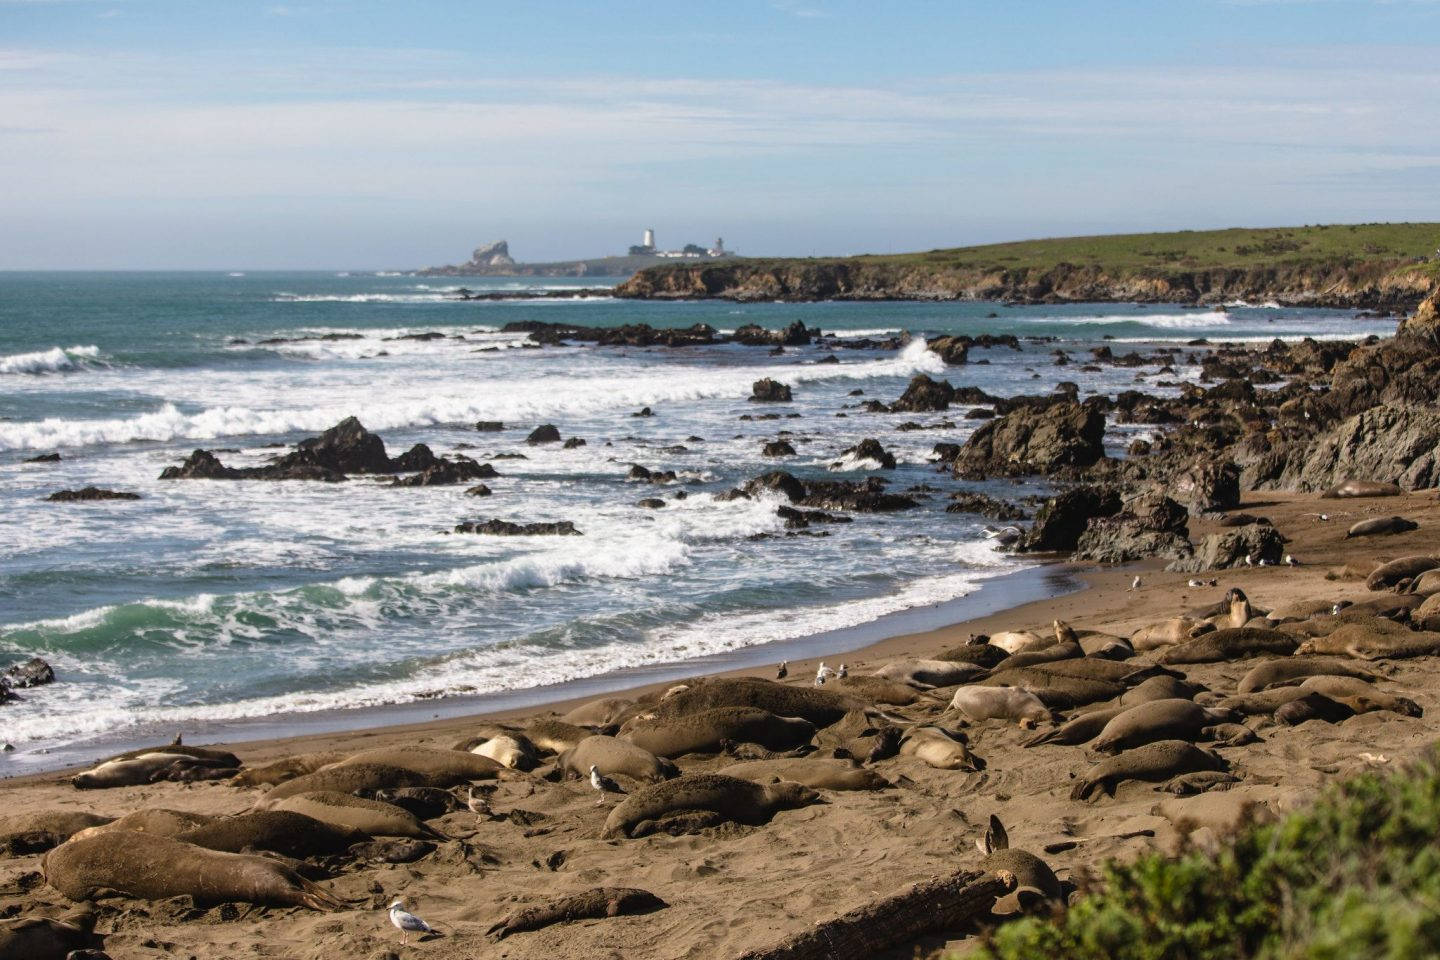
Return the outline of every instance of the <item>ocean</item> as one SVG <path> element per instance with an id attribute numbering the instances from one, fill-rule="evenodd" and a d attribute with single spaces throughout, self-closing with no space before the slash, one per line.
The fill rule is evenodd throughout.
<path id="1" fill-rule="evenodd" d="M 1196 379 L 1198 366 L 1080 369 L 1091 346 L 1144 351 L 1206 337 L 1216 342 L 1391 334 L 1395 323 L 1341 311 L 1234 304 L 1226 312 L 1124 304 L 1008 307 L 992 303 L 818 303 L 640 302 L 614 299 L 457 301 L 456 289 L 508 293 L 611 285 L 615 279 L 439 278 L 360 273 L 0 273 L 0 665 L 41 655 L 60 679 L 0 708 L 0 739 L 16 747 L 3 764 L 18 773 L 65 749 L 131 742 L 151 735 L 400 704 L 439 703 L 606 677 L 824 634 L 1001 587 L 1030 562 L 995 551 L 979 515 L 945 512 L 948 493 L 964 487 L 1012 498 L 1045 493 L 1044 484 L 956 484 L 930 461 L 935 442 L 962 442 L 981 421 L 950 414 L 874 414 L 857 409 L 865 399 L 893 401 L 919 372 L 1003 396 L 1052 391 L 1060 380 L 1077 382 L 1083 396 Z M 227 465 L 250 466 L 352 415 L 383 438 L 392 457 L 421 441 L 437 452 L 497 460 L 490 498 L 467 496 L 466 486 L 395 488 L 369 476 L 342 483 L 157 479 L 195 448 L 214 449 Z M 500 328 L 529 319 L 595 325 L 815 327 L 848 338 L 913 334 L 903 349 L 835 349 L 839 364 L 819 363 L 830 349 L 744 347 L 524 347 L 527 337 Z M 714 496 L 777 467 L 801 476 L 855 479 L 882 472 L 894 493 L 927 484 L 919 508 L 788 535 L 774 499 L 718 499 Z M 924 346 L 927 336 L 1013 332 L 1025 348 L 972 349 L 971 363 L 950 368 Z M 573 521 L 580 537 L 502 537 L 452 533 L 458 521 Z M 90 485 L 138 493 L 139 501 L 46 503 L 48 493 Z M 878 439 L 900 462 L 891 472 L 840 455 L 866 436 Z M 750 404 L 750 384 L 765 376 L 793 386 L 792 404 Z M 585 446 L 527 446 L 525 435 L 544 422 Z M 631 464 L 677 472 L 676 482 L 656 485 L 629 479 Z M 1149 428 L 1112 425 L 1107 441 L 1115 455 Z M 780 460 L 761 456 L 762 443 L 784 436 L 798 455 Z M 931 425 L 951 419 L 953 428 L 898 431 L 905 420 Z M 503 421 L 502 433 L 476 432 L 476 420 Z M 1071 365 L 1054 365 L 1057 347 L 1076 353 Z M 56 451 L 59 463 L 23 462 Z M 740 419 L 775 411 L 781 420 Z"/>

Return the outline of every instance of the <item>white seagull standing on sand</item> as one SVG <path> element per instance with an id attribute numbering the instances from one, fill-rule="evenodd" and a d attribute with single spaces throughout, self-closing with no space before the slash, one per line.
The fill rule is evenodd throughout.
<path id="1" fill-rule="evenodd" d="M 1137 575 L 1132 581 L 1130 588 L 1131 591 L 1138 590 L 1142 585 L 1142 578 Z"/>
<path id="2" fill-rule="evenodd" d="M 389 916 L 393 925 L 402 932 L 402 943 L 408 943 L 408 932 L 429 933 L 434 932 L 430 925 L 420 918 L 408 912 L 403 909 L 403 900 L 397 899 L 389 907 Z"/>
<path id="3" fill-rule="evenodd" d="M 848 677 L 848 672 L 846 664 L 842 663 L 839 668 L 836 674 L 839 679 L 844 679 Z"/>
<path id="4" fill-rule="evenodd" d="M 623 792 L 617 782 L 600 773 L 596 764 L 591 764 L 589 768 L 589 778 L 592 788 L 600 792 L 619 793 Z"/>
<path id="5" fill-rule="evenodd" d="M 825 665 L 823 661 L 819 663 L 814 682 L 815 686 L 823 686 L 828 678 L 835 675 L 835 671 Z"/>
<path id="6" fill-rule="evenodd" d="M 788 674 L 788 661 L 781 661 L 777 670 L 776 680 L 782 680 L 786 678 Z"/>

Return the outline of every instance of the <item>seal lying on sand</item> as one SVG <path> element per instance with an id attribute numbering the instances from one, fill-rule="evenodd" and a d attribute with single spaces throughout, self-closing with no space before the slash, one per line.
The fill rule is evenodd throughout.
<path id="1" fill-rule="evenodd" d="M 1207 620 L 1188 617 L 1175 617 L 1139 628 L 1130 637 L 1131 644 L 1137 652 L 1143 652 L 1168 646 L 1188 640 L 1214 629 L 1214 625 Z"/>
<path id="2" fill-rule="evenodd" d="M 838 759 L 807 758 L 803 759 L 757 760 L 733 764 L 718 770 L 721 774 L 761 783 L 778 780 L 799 783 L 811 788 L 841 791 L 864 791 L 885 789 L 893 786 L 888 780 L 873 770 L 857 766 L 850 761 Z"/>
<path id="3" fill-rule="evenodd" d="M 1204 728 L 1233 719 L 1233 715 L 1226 711 L 1209 710 L 1187 699 L 1169 699 L 1154 701 L 1129 708 L 1109 721 L 1093 743 L 1092 748 L 1101 753 L 1114 753 L 1153 742 L 1167 740 L 1194 741 Z"/>
<path id="4" fill-rule="evenodd" d="M 297 812 L 284 810 L 254 811 L 220 819 L 180 834 L 175 838 L 211 850 L 236 853 L 250 849 L 268 851 L 299 859 L 313 856 L 339 854 L 354 844 L 370 839 L 369 835 L 357 829 L 325 822 Z"/>
<path id="5" fill-rule="evenodd" d="M 256 801 L 256 808 L 267 807 L 286 797 L 318 791 L 334 791 L 342 793 L 397 787 L 442 786 L 453 785 L 447 778 L 430 777 L 402 767 L 372 763 L 358 763 L 326 767 L 309 774 L 289 780 L 271 789 Z"/>
<path id="6" fill-rule="evenodd" d="M 1008 656 L 993 668 L 997 672 L 1017 668 L 1033 666 L 1040 664 L 1083 657 L 1085 653 L 1079 642 L 1072 640 L 1062 643 L 1058 643 L 1045 647 L 1026 651 Z"/>
<path id="7" fill-rule="evenodd" d="M 298 813 L 337 827 L 357 830 L 372 836 L 398 836 L 422 839 L 437 839 L 441 836 L 409 812 L 395 805 L 379 801 L 331 791 L 317 791 L 284 798 L 274 805 L 273 810 Z"/>
<path id="8" fill-rule="evenodd" d="M 69 913 L 58 919 L 39 917 L 28 917 L 0 920 L 0 960 L 65 960 L 74 951 L 81 951 L 99 945 L 99 938 L 93 934 L 95 919 L 94 912 L 87 908 Z"/>
<path id="9" fill-rule="evenodd" d="M 910 728 L 905 734 L 900 747 L 900 755 L 914 756 L 936 769 L 977 771 L 983 766 L 971 752 L 963 740 L 938 727 L 927 725 Z"/>
<path id="10" fill-rule="evenodd" d="M 217 818 L 213 815 L 161 808 L 149 808 L 131 812 L 102 828 L 105 830 L 125 830 L 162 836 L 172 837 L 208 824 Z"/>
<path id="11" fill-rule="evenodd" d="M 238 901 L 277 906 L 293 906 L 319 910 L 342 909 L 341 901 L 272 858 L 212 851 L 174 839 L 125 831 L 113 831 L 67 842 L 44 856 L 40 866 L 47 883 L 74 901 L 87 901 L 111 892 L 139 899 L 158 900 L 187 895 L 203 903 Z"/>
<path id="12" fill-rule="evenodd" d="M 1311 676 L 1300 684 L 1302 689 L 1315 691 L 1346 704 L 1359 713 L 1369 712 L 1373 710 L 1386 710 L 1412 717 L 1423 717 L 1423 709 L 1412 699 L 1378 690 L 1370 683 L 1350 676 L 1338 675 Z"/>
<path id="13" fill-rule="evenodd" d="M 1061 661 L 1057 663 L 994 672 L 977 686 L 1021 687 L 1030 692 L 1048 707 L 1065 709 L 1083 706 L 1119 696 L 1125 691 L 1125 685 L 1105 680 L 1068 675 L 1059 671 L 1084 661 Z M 1090 661 L 1113 666 L 1109 661 Z"/>
<path id="14" fill-rule="evenodd" d="M 623 733 L 631 742 L 657 756 L 674 757 L 694 752 L 717 752 L 722 740 L 758 743 L 770 750 L 785 750 L 809 741 L 815 733 L 815 726 L 801 718 L 777 716 L 763 709 L 744 707 L 723 707 L 688 714 L 633 721 Z"/>
<path id="15" fill-rule="evenodd" d="M 1217 709 L 1226 710 L 1245 716 L 1270 715 L 1287 703 L 1305 695 L 1305 691 L 1297 686 L 1279 686 L 1252 693 L 1222 698 L 1214 704 Z"/>
<path id="16" fill-rule="evenodd" d="M 423 784 L 434 786 L 450 786 L 465 782 L 484 779 L 495 779 L 502 768 L 501 764 L 490 758 L 467 752 L 410 746 L 367 750 L 357 753 L 327 769 L 338 769 L 359 764 L 377 764 L 405 769 L 441 782 Z"/>
<path id="17" fill-rule="evenodd" d="M 1163 740 L 1125 751 L 1094 766 L 1073 788 L 1070 796 L 1072 800 L 1086 799 L 1099 790 L 1113 796 L 1114 787 L 1122 781 L 1134 779 L 1155 782 L 1165 781 L 1180 775 L 1200 771 L 1225 771 L 1225 761 L 1217 755 L 1181 740 Z"/>
<path id="18" fill-rule="evenodd" d="M 985 674 L 986 670 L 978 665 L 942 660 L 903 660 L 887 664 L 875 672 L 874 676 L 924 688 L 950 686 L 967 682 Z"/>
<path id="19" fill-rule="evenodd" d="M 1366 536 L 1398 534 L 1412 531 L 1418 529 L 1419 525 L 1414 521 L 1398 516 L 1380 518 L 1374 518 L 1357 522 L 1349 528 L 1346 535 L 1347 539 Z"/>
<path id="20" fill-rule="evenodd" d="M 1052 641 L 1042 637 L 1031 631 L 1006 631 L 990 635 L 988 642 L 991 646 L 998 647 L 1010 654 L 1020 653 L 1027 650 L 1040 648 L 1049 645 Z"/>
<path id="21" fill-rule="evenodd" d="M 1350 705 L 1317 692 L 1302 690 L 1301 696 L 1284 704 L 1274 712 L 1274 720 L 1289 725 L 1296 725 L 1311 720 L 1319 720 L 1329 723 L 1338 723 L 1354 715 L 1358 712 Z"/>
<path id="22" fill-rule="evenodd" d="M 852 709 L 862 708 L 866 705 L 858 699 L 833 690 L 794 686 L 758 678 L 718 678 L 699 682 L 661 701 L 652 711 L 656 717 L 676 717 L 724 707 L 744 707 L 760 709 L 782 717 L 798 717 L 818 726 L 823 726 L 836 722 Z"/>
<path id="23" fill-rule="evenodd" d="M 46 810 L 29 813 L 0 816 L 0 855 L 19 856 L 42 852 L 58 845 L 82 830 L 109 824 L 113 818 L 78 811 Z"/>
<path id="24" fill-rule="evenodd" d="M 336 751 L 329 751 L 294 755 L 261 766 L 247 767 L 239 772 L 230 782 L 237 787 L 273 786 L 313 772 L 319 769 L 347 758 L 348 754 Z"/>
<path id="25" fill-rule="evenodd" d="M 197 766 L 210 768 L 222 776 L 230 776 L 241 766 L 240 761 L 232 754 L 223 751 L 175 746 L 131 751 L 117 755 L 71 778 L 71 783 L 78 789 L 101 789 L 148 784 L 182 770 Z"/>
<path id="26" fill-rule="evenodd" d="M 1266 654 L 1288 655 L 1294 652 L 1301 641 L 1292 633 L 1259 628 L 1242 627 L 1217 630 L 1168 648 L 1158 656 L 1158 662 L 1165 664 L 1203 663 L 1232 660 Z"/>
<path id="27" fill-rule="evenodd" d="M 1329 675 L 1356 678 L 1362 681 L 1373 681 L 1379 679 L 1378 675 L 1350 661 L 1333 657 L 1299 655 L 1267 661 L 1255 666 L 1241 678 L 1235 690 L 1241 694 L 1262 690 L 1272 686 L 1307 677 Z"/>
<path id="28" fill-rule="evenodd" d="M 1400 558 L 1383 564 L 1370 573 L 1366 581 L 1367 589 L 1374 591 L 1388 589 L 1395 586 L 1403 580 L 1410 580 L 1440 566 L 1440 557 L 1429 555 L 1415 555 Z"/>
<path id="29" fill-rule="evenodd" d="M 678 811 L 708 811 L 723 819 L 750 825 L 766 824 L 776 811 L 802 807 L 820 801 L 820 795 L 813 789 L 794 782 L 782 782 L 763 786 L 743 779 L 717 774 L 689 774 L 645 788 L 630 795 L 610 812 L 602 833 L 605 838 L 642 836 L 654 829 L 653 821 Z"/>
<path id="30" fill-rule="evenodd" d="M 835 681 L 835 687 L 839 690 L 872 703 L 901 706 L 907 706 L 928 699 L 925 695 L 904 682 L 881 677 L 851 674 Z"/>
<path id="31" fill-rule="evenodd" d="M 672 761 L 657 756 L 632 742 L 608 736 L 592 735 L 582 740 L 572 748 L 560 754 L 556 765 L 568 779 L 588 776 L 591 766 L 597 767 L 601 774 L 608 776 L 620 775 L 646 782 L 654 782 L 679 776 L 679 770 Z"/>
<path id="32" fill-rule="evenodd" d="M 557 720 L 539 720 L 530 724 L 524 732 L 528 739 L 539 749 L 550 753 L 559 754 L 573 747 L 592 734 L 592 730 Z"/>
<path id="33" fill-rule="evenodd" d="M 645 890 L 630 888 L 594 888 L 583 892 L 561 897 L 517 910 L 487 930 L 487 934 L 498 941 L 511 934 L 535 930 L 554 924 L 585 919 L 602 919 L 625 915 L 648 913 L 669 906 L 664 901 Z"/>
<path id="34" fill-rule="evenodd" d="M 455 748 L 475 755 L 493 760 L 502 766 L 510 769 L 529 770 L 534 768 L 539 760 L 539 752 L 524 734 L 506 733 L 466 741 L 466 745 Z"/>
<path id="35" fill-rule="evenodd" d="M 967 686 L 957 690 L 951 701 L 951 707 L 960 711 L 971 720 L 1003 719 L 1034 727 L 1037 722 L 1052 720 L 1051 710 L 1034 694 L 1015 687 Z"/>
<path id="36" fill-rule="evenodd" d="M 1027 851 L 1010 848 L 1007 833 L 998 818 L 992 814 L 985 837 L 976 843 L 984 857 L 979 866 L 986 872 L 1008 871 L 1016 877 L 1016 887 L 1008 893 L 997 898 L 991 911 L 994 916 L 1007 916 L 1026 911 L 1047 903 L 1053 907 L 1063 906 L 1065 901 L 1063 889 L 1053 871 L 1043 860 Z"/>
<path id="37" fill-rule="evenodd" d="M 1368 624 L 1353 623 L 1344 625 L 1326 636 L 1311 638 L 1300 645 L 1298 652 L 1305 654 L 1342 654 L 1361 659 L 1397 659 L 1440 654 L 1440 633 L 1424 631 L 1411 631 L 1393 624 L 1387 627 L 1381 625 L 1389 622 L 1377 619 Z"/>
<path id="38" fill-rule="evenodd" d="M 1384 482 L 1357 480 L 1347 480 L 1328 489 L 1319 495 L 1323 499 L 1337 499 L 1398 496 L 1403 492 L 1397 484 Z"/>
<path id="39" fill-rule="evenodd" d="M 615 725 L 621 722 L 635 706 L 635 701 L 624 698 L 609 697 L 591 701 L 573 709 L 560 718 L 561 722 L 571 725 L 590 728 L 601 728 Z"/>
<path id="40" fill-rule="evenodd" d="M 1040 733 L 1022 742 L 1022 747 L 1031 747 L 1048 744 L 1063 745 L 1080 745 L 1094 739 L 1111 719 L 1128 709 L 1124 704 L 1082 713 L 1049 730 Z"/>
<path id="41" fill-rule="evenodd" d="M 1167 673 L 1149 677 L 1125 692 L 1118 699 L 1119 703 L 1128 706 L 1163 699 L 1193 699 L 1203 688 Z"/>

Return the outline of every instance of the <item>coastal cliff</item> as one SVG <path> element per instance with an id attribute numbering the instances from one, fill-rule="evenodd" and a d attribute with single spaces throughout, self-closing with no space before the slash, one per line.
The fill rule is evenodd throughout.
<path id="1" fill-rule="evenodd" d="M 990 300 L 1029 303 L 1062 302 L 1151 302 L 1218 303 L 1234 300 L 1272 300 L 1283 304 L 1410 311 L 1436 287 L 1440 279 L 1440 225 L 1410 224 L 1263 231 L 1235 230 L 1033 241 L 896 256 L 864 256 L 829 259 L 740 259 L 726 263 L 669 265 L 642 270 L 615 290 L 616 296 L 642 299 L 821 300 Z"/>

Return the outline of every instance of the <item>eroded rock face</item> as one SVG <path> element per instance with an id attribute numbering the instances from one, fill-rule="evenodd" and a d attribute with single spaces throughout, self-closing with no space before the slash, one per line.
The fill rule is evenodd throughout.
<path id="1" fill-rule="evenodd" d="M 1169 493 L 1181 504 L 1198 513 L 1225 511 L 1238 507 L 1240 502 L 1240 468 L 1233 462 L 1201 459 L 1197 461 L 1172 479 L 1168 486 Z"/>
<path id="2" fill-rule="evenodd" d="M 1197 546 L 1193 557 L 1179 560 L 1167 566 L 1167 570 L 1182 572 L 1196 572 L 1231 568 L 1237 566 L 1279 564 L 1284 554 L 1284 539 L 1274 527 L 1257 523 L 1208 536 Z"/>
<path id="3" fill-rule="evenodd" d="M 764 378 L 753 383 L 752 388 L 752 395 L 749 399 L 753 402 L 788 402 L 792 400 L 792 391 L 789 386 L 769 378 Z"/>
<path id="4" fill-rule="evenodd" d="M 894 412 L 932 412 L 946 410 L 956 397 L 956 390 L 945 380 L 936 381 L 921 373 L 913 378 L 902 395 L 889 409 Z"/>
<path id="5" fill-rule="evenodd" d="M 1350 478 L 1396 484 L 1405 489 L 1428 489 L 1440 484 L 1440 411 L 1406 404 L 1386 403 L 1350 417 L 1308 445 L 1288 450 L 1282 470 L 1257 485 L 1271 489 L 1321 491 Z"/>
<path id="6" fill-rule="evenodd" d="M 1123 504 L 1118 491 L 1110 487 L 1084 485 L 1070 489 L 1050 499 L 1037 511 L 1034 522 L 1018 546 L 1020 550 L 1032 552 L 1069 552 L 1074 550 L 1090 522 L 1095 518 L 1113 516 L 1121 511 Z"/>
<path id="7" fill-rule="evenodd" d="M 984 424 L 966 441 L 954 463 L 955 475 L 969 479 L 983 479 L 990 476 L 1020 476 L 1047 473 L 1066 467 L 1088 468 L 1103 458 L 1104 415 L 1092 408 L 1067 400 L 1050 404 L 1045 408 L 1021 408 Z"/>
<path id="8" fill-rule="evenodd" d="M 563 535 L 582 535 L 572 521 L 535 522 L 522 524 L 498 519 L 492 519 L 487 521 L 465 521 L 455 526 L 455 532 L 505 536 Z"/>
<path id="9" fill-rule="evenodd" d="M 1193 550 L 1188 538 L 1188 511 L 1180 503 L 1160 493 L 1150 493 L 1125 504 L 1121 511 L 1110 516 L 1092 518 L 1079 538 L 1072 559 L 1095 562 L 1120 563 L 1149 558 L 1176 559 L 1189 556 Z"/>

